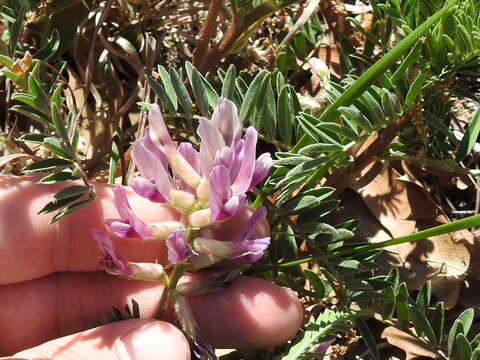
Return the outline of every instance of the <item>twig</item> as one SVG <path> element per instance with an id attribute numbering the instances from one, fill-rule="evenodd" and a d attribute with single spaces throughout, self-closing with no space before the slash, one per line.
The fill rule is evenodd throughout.
<path id="1" fill-rule="evenodd" d="M 199 40 L 197 45 L 193 53 L 193 62 L 196 67 L 203 63 L 203 61 L 209 47 L 209 45 L 214 35 L 217 23 L 217 17 L 223 3 L 223 0 L 212 0 L 205 21 L 204 25 L 202 28 Z"/>

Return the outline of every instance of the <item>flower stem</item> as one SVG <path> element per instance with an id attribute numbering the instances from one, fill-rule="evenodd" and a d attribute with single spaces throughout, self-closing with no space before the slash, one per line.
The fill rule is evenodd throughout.
<path id="1" fill-rule="evenodd" d="M 161 318 L 167 308 L 168 302 L 174 292 L 179 280 L 184 274 L 188 267 L 188 263 L 182 262 L 174 265 L 172 273 L 170 277 L 166 279 L 165 283 L 165 287 L 160 299 L 160 300 L 156 314 L 156 318 Z M 197 232 L 195 229 L 188 225 L 186 232 L 186 238 L 189 243 L 195 236 Z"/>

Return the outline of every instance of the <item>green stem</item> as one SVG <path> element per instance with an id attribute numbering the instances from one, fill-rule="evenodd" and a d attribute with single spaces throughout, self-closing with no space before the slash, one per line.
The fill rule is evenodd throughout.
<path id="1" fill-rule="evenodd" d="M 156 314 L 156 318 L 161 318 L 167 308 L 168 302 L 172 296 L 175 291 L 178 282 L 185 273 L 188 268 L 188 264 L 184 262 L 175 264 L 171 275 L 165 282 L 165 287 L 160 299 L 158 307 Z M 189 244 L 196 235 L 197 231 L 190 226 L 188 226 L 186 232 L 186 239 Z"/>
<path id="2" fill-rule="evenodd" d="M 411 234 L 380 242 L 366 245 L 340 253 L 339 255 L 346 255 L 360 251 L 364 252 L 372 250 L 400 244 L 408 242 L 412 242 L 457 231 L 480 226 L 480 215 L 475 215 L 459 220 L 434 227 Z"/>
<path id="3" fill-rule="evenodd" d="M 480 226 L 480 215 L 475 215 L 470 217 L 469 217 L 446 224 L 444 224 L 414 233 L 381 242 L 368 244 L 353 248 L 344 247 L 339 249 L 340 251 L 328 255 L 320 256 L 313 256 L 275 265 L 267 270 L 277 269 L 295 266 L 317 260 L 326 260 L 341 256 L 343 257 L 386 247 L 397 245 L 408 242 L 412 242 L 461 230 Z M 265 271 L 265 269 L 260 269 L 261 271 Z"/>

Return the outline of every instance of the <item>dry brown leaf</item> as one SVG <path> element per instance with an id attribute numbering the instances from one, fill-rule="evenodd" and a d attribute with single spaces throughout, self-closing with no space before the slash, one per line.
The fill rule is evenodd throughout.
<path id="1" fill-rule="evenodd" d="M 363 171 L 360 178 L 352 188 L 356 190 L 371 213 L 393 237 L 400 237 L 421 230 L 450 222 L 442 210 L 433 200 L 428 193 L 410 173 L 403 176 L 394 169 L 378 162 Z M 467 247 L 474 247 L 474 239 L 471 232 L 465 230 L 404 244 L 387 248 L 388 256 L 387 265 L 399 267 L 403 278 L 411 289 L 419 289 L 427 279 L 435 280 L 434 293 L 450 307 L 455 305 L 458 297 L 461 282 L 463 282 L 470 265 L 470 253 Z M 440 281 L 446 281 L 446 284 L 455 290 L 450 292 L 444 291 Z M 374 236 L 373 241 L 382 241 L 386 239 Z"/>
<path id="2" fill-rule="evenodd" d="M 36 159 L 37 159 L 37 157 L 32 155 L 21 153 L 17 153 L 13 154 L 7 155 L 0 157 L 0 170 L 2 169 L 8 164 L 21 158 Z"/>
<path id="3" fill-rule="evenodd" d="M 422 341 L 417 338 L 410 335 L 409 334 L 391 326 L 385 328 L 381 335 L 381 337 L 386 339 L 388 343 L 401 349 L 406 353 L 406 360 L 410 360 L 419 357 L 425 357 L 433 359 L 437 359 L 440 358 L 438 354 L 433 351 Z"/>

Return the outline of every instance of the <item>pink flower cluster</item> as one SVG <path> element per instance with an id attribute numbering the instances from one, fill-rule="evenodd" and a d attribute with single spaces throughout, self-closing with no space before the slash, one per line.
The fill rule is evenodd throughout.
<path id="1" fill-rule="evenodd" d="M 132 157 L 141 174 L 132 181 L 131 186 L 136 193 L 156 203 L 162 203 L 178 211 L 182 220 L 148 224 L 138 217 L 131 208 L 123 185 L 114 188 L 114 201 L 119 214 L 119 219 L 107 219 L 106 224 L 112 233 L 119 237 L 151 239 L 166 242 L 169 263 L 188 263 L 193 270 L 229 259 L 239 259 L 244 262 L 254 262 L 260 259 L 270 242 L 270 238 L 255 238 L 255 228 L 266 215 L 266 208 L 258 208 L 233 241 L 222 241 L 205 236 L 211 232 L 201 230 L 214 223 L 228 219 L 245 206 L 246 193 L 266 177 L 272 165 L 270 154 L 265 153 L 256 158 L 257 131 L 250 126 L 243 137 L 235 103 L 221 97 L 211 119 L 199 118 L 198 134 L 202 142 L 198 152 L 190 143 L 182 142 L 177 147 L 170 136 L 158 106 L 152 104 L 149 113 L 149 125 L 144 136 L 133 144 Z M 92 230 L 92 234 L 103 254 L 102 264 L 109 273 L 138 279 L 161 280 L 164 273 L 162 265 L 156 264 L 129 263 L 115 254 L 109 235 L 104 231 Z"/>

